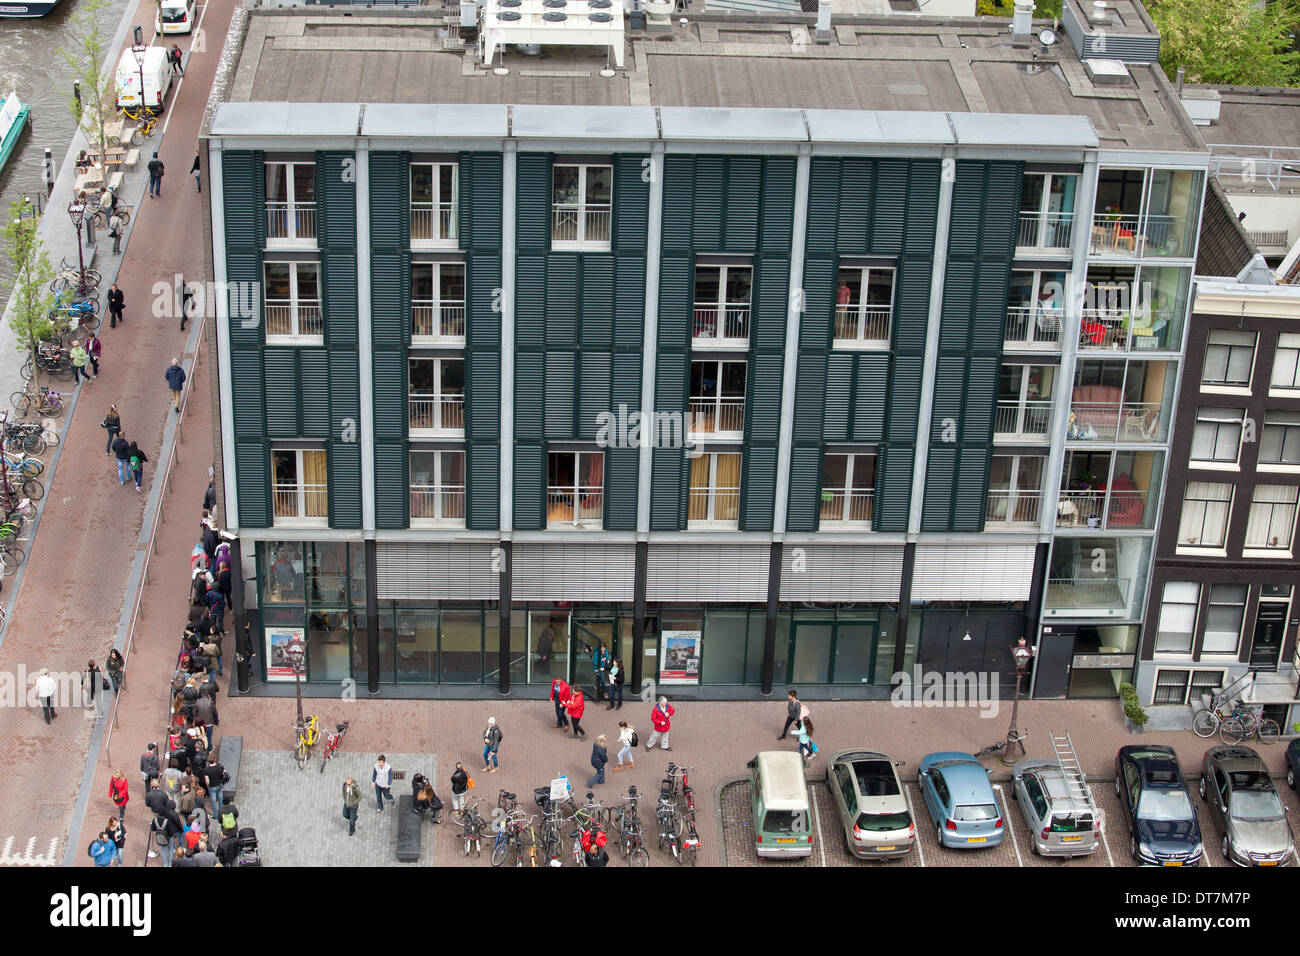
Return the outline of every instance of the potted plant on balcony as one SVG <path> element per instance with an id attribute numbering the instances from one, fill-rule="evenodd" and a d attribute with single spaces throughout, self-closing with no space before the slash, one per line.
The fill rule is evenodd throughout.
<path id="1" fill-rule="evenodd" d="M 1134 686 L 1130 683 L 1125 682 L 1120 685 L 1119 689 L 1120 697 L 1124 712 L 1126 725 L 1130 733 L 1143 733 L 1145 724 L 1149 721 L 1149 716 L 1139 702 Z"/>

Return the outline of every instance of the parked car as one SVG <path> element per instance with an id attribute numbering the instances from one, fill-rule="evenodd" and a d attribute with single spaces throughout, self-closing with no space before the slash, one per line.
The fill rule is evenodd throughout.
<path id="1" fill-rule="evenodd" d="M 1294 849 L 1285 809 L 1265 764 L 1253 749 L 1239 745 L 1210 747 L 1204 754 L 1200 792 L 1214 817 L 1219 819 L 1224 829 L 1222 851 L 1224 858 L 1238 865 L 1267 867 L 1287 865 Z"/>
<path id="2" fill-rule="evenodd" d="M 1013 767 L 1013 790 L 1032 835 L 1032 848 L 1038 855 L 1070 857 L 1090 854 L 1099 847 L 1101 839 L 1101 816 L 1085 784 L 1081 792 L 1073 786 L 1058 761 L 1030 758 L 1018 761 Z"/>
<path id="3" fill-rule="evenodd" d="M 995 846 L 1001 843 L 1005 832 L 1003 813 L 989 779 L 989 772 L 971 754 L 956 752 L 941 752 L 926 755 L 921 761 L 918 784 L 941 845 L 954 848 L 978 848 Z"/>
<path id="4" fill-rule="evenodd" d="M 830 755 L 828 781 L 840 819 L 846 848 L 851 855 L 860 858 L 892 858 L 902 856 L 911 851 L 915 842 L 916 831 L 896 768 L 901 767 L 884 754 L 867 750 L 846 750 Z"/>
<path id="5" fill-rule="evenodd" d="M 1291 741 L 1285 752 L 1286 768 L 1286 781 L 1293 791 L 1300 790 L 1300 751 L 1300 737 Z"/>
<path id="6" fill-rule="evenodd" d="M 1130 833 L 1130 855 L 1141 864 L 1167 866 L 1195 866 L 1200 864 L 1204 855 L 1200 827 L 1185 779 L 1172 748 L 1160 745 L 1121 747 L 1116 756 L 1116 793 L 1121 803 Z"/>
<path id="7" fill-rule="evenodd" d="M 759 753 L 748 763 L 753 829 L 756 853 L 759 858 L 803 857 L 812 855 L 814 819 L 808 792 L 803 758 L 794 751 L 769 751 Z"/>

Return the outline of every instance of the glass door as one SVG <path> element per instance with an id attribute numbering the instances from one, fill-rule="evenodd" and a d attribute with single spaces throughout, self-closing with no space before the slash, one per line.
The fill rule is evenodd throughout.
<path id="1" fill-rule="evenodd" d="M 795 684 L 824 684 L 830 682 L 830 662 L 834 631 L 834 622 L 805 622 L 794 622 L 791 634 L 786 683 Z"/>
<path id="2" fill-rule="evenodd" d="M 868 683 L 873 682 L 878 626 L 875 621 L 843 621 L 839 622 L 795 621 L 792 628 L 787 659 L 786 682 L 791 684 Z"/>
<path id="3" fill-rule="evenodd" d="M 571 665 L 570 683 L 577 683 L 586 689 L 594 689 L 594 673 L 593 666 L 594 656 L 602 641 L 613 655 L 618 645 L 618 622 L 613 619 L 575 619 L 572 626 Z"/>

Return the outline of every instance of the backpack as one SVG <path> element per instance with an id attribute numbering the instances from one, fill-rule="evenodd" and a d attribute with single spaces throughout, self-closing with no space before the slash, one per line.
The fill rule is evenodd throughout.
<path id="1" fill-rule="evenodd" d="M 637 734 L 634 729 L 631 736 L 630 747 L 635 748 L 639 746 L 639 739 Z"/>
<path id="2" fill-rule="evenodd" d="M 134 470 L 139 468 L 141 464 L 140 458 L 136 455 L 132 455 L 129 459 L 130 466 Z"/>
<path id="3" fill-rule="evenodd" d="M 223 831 L 233 831 L 236 826 L 236 819 L 233 813 L 223 809 L 220 816 L 220 820 Z"/>

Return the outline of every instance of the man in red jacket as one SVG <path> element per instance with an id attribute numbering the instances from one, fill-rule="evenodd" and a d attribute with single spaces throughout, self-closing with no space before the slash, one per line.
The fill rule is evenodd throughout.
<path id="1" fill-rule="evenodd" d="M 556 722 L 552 728 L 565 728 L 568 724 L 568 719 L 565 712 L 565 705 L 570 696 L 570 687 L 560 676 L 555 675 L 551 686 L 550 697 L 553 702 L 556 716 Z"/>
<path id="2" fill-rule="evenodd" d="M 568 698 L 564 706 L 571 720 L 575 738 L 585 740 L 587 735 L 580 726 L 580 720 L 585 708 L 584 696 L 579 686 L 573 686 L 570 691 Z"/>
<path id="3" fill-rule="evenodd" d="M 666 697 L 661 696 L 656 706 L 652 709 L 651 720 L 654 729 L 647 741 L 646 746 L 647 752 L 653 748 L 657 740 L 662 740 L 662 749 L 668 752 L 672 749 L 669 744 L 670 718 L 675 714 L 675 710 L 668 702 Z"/>

